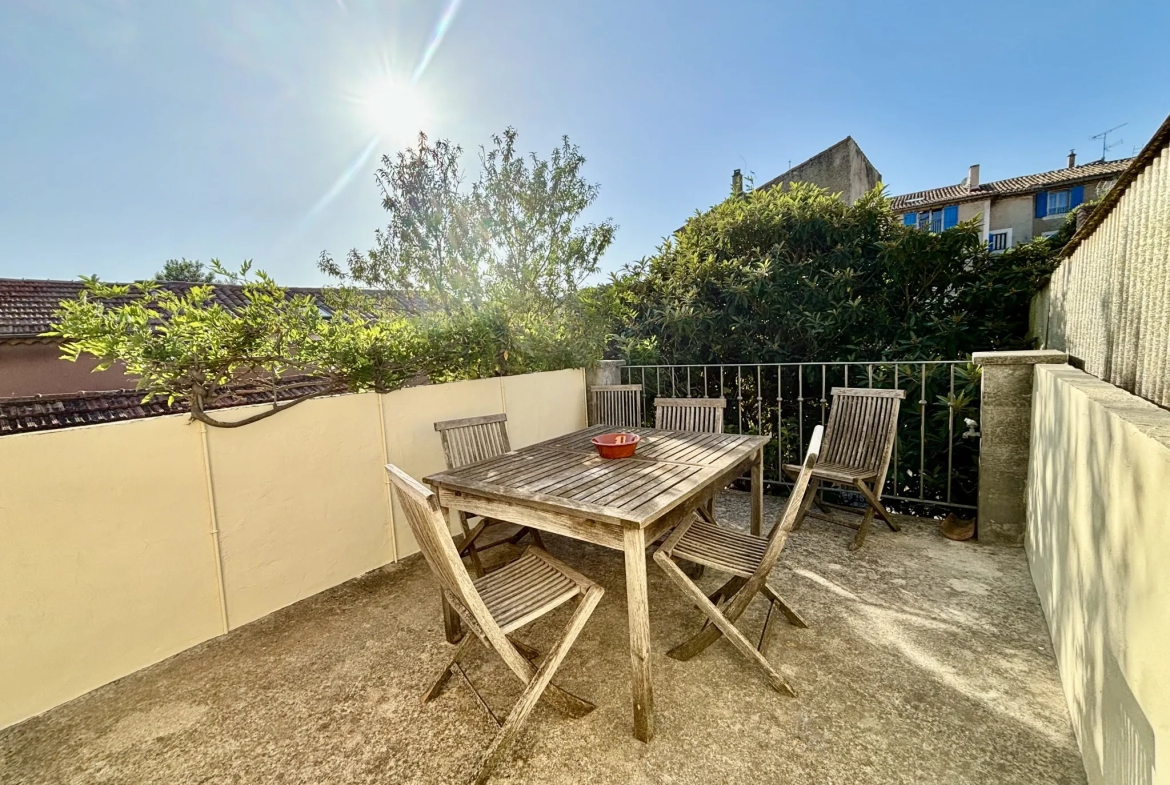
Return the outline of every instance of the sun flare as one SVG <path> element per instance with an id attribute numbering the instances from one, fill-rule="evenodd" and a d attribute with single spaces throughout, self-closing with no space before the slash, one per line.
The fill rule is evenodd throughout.
<path id="1" fill-rule="evenodd" d="M 404 142 L 411 141 L 420 130 L 425 130 L 430 119 L 428 106 L 419 88 L 407 81 L 386 77 L 373 84 L 367 91 L 360 102 L 366 122 L 370 124 L 371 130 L 388 140 Z"/>

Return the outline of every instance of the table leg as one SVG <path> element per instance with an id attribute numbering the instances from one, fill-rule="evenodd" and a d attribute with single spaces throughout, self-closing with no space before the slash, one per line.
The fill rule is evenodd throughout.
<path id="1" fill-rule="evenodd" d="M 461 620 L 457 613 L 447 601 L 445 596 L 440 589 L 440 595 L 445 635 L 447 642 L 451 644 L 459 643 L 463 636 L 463 632 L 461 628 Z"/>
<path id="2" fill-rule="evenodd" d="M 753 463 L 751 469 L 751 516 L 750 525 L 752 535 L 761 535 L 763 514 L 763 486 L 764 452 L 761 448 L 756 459 Z"/>
<path id="3" fill-rule="evenodd" d="M 634 736 L 641 741 L 650 742 L 654 735 L 653 692 L 651 675 L 647 572 L 645 551 L 646 543 L 644 529 L 630 527 L 623 530 L 631 664 L 631 679 L 634 710 Z"/>

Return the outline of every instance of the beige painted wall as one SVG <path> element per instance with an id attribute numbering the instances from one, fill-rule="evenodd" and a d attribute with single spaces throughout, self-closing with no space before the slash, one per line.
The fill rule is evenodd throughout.
<path id="1" fill-rule="evenodd" d="M 507 412 L 513 446 L 521 446 L 586 426 L 584 371 L 567 371 L 403 389 L 386 395 L 366 394 L 317 399 L 239 430 L 206 429 L 181 415 L 0 438 L 0 727 L 4 727 L 417 550 L 402 515 L 391 518 L 383 463 L 387 457 L 417 477 L 443 469 L 444 459 L 434 420 Z M 243 417 L 258 407 L 244 407 L 228 414 Z"/>
<path id="2" fill-rule="evenodd" d="M 1028 528 L 1026 546 L 1032 574 L 1050 628 L 1068 704 L 1091 783 L 1170 784 L 1170 583 L 1167 579 L 1170 547 L 1166 517 L 1170 504 L 1170 412 L 1072 367 L 1040 365 L 1036 366 L 1028 482 Z"/>
<path id="3" fill-rule="evenodd" d="M 237 429 L 207 429 L 230 627 L 235 628 L 393 560 L 392 538 L 383 481 L 383 458 L 377 394 L 371 393 L 310 400 L 280 415 Z M 243 407 L 236 411 L 241 418 L 264 407 Z"/>
<path id="4" fill-rule="evenodd" d="M 223 632 L 199 429 L 174 416 L 93 427 L 0 437 L 0 727 L 14 723 Z"/>

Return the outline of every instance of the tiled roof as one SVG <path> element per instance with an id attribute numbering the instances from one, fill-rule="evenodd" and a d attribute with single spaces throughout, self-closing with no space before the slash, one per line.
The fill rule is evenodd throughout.
<path id="1" fill-rule="evenodd" d="M 143 391 L 126 389 L 113 391 L 76 393 L 61 395 L 0 399 L 0 436 L 89 425 L 188 412 L 190 408 L 184 404 L 167 405 L 165 398 L 155 398 L 143 404 Z M 286 400 L 309 393 L 324 392 L 327 388 L 325 383 L 307 376 L 297 376 L 284 378 L 277 394 L 278 400 Z M 273 397 L 271 389 L 253 388 L 240 388 L 234 395 L 220 399 L 211 409 L 252 404 L 271 403 Z"/>
<path id="2" fill-rule="evenodd" d="M 79 281 L 8 279 L 0 278 L 0 336 L 27 335 L 36 335 L 49 330 L 51 317 L 61 300 L 75 298 L 85 285 Z M 213 299 L 226 308 L 233 309 L 245 304 L 241 286 L 232 284 L 213 283 Z M 311 296 L 320 304 L 324 304 L 323 288 L 285 287 L 291 294 L 306 294 Z M 184 282 L 161 282 L 162 286 L 173 291 L 182 292 L 198 284 Z M 402 295 L 390 294 L 401 306 L 407 301 Z"/>
<path id="3" fill-rule="evenodd" d="M 893 212 L 905 212 L 943 204 L 950 204 L 1035 192 L 1048 188 L 1074 185 L 1118 175 L 1126 169 L 1132 159 L 1127 158 L 1114 161 L 1094 162 L 1073 167 L 985 183 L 973 188 L 963 185 L 954 185 L 891 197 L 890 201 Z"/>

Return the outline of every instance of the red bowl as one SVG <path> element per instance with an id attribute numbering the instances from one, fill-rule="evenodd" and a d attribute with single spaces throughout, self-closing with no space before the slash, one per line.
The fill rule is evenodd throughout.
<path id="1" fill-rule="evenodd" d="M 591 440 L 601 458 L 611 459 L 628 458 L 634 454 L 641 437 L 636 434 L 619 432 L 599 435 Z"/>

